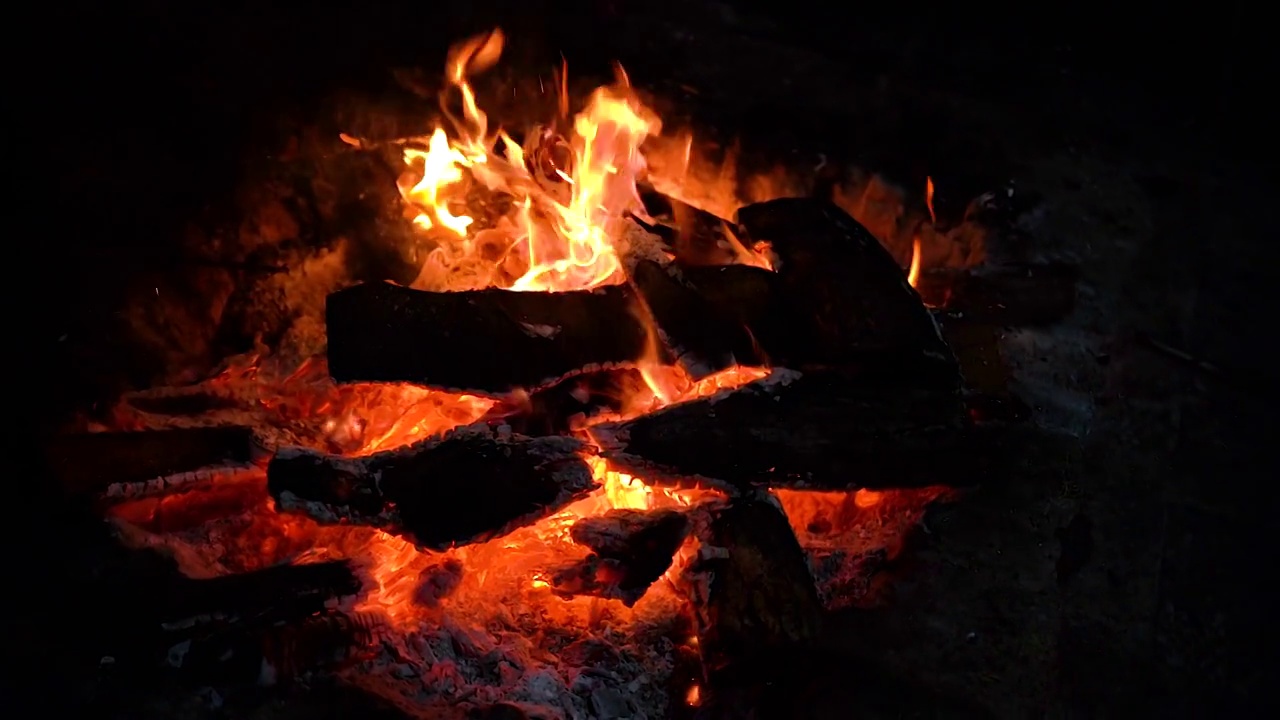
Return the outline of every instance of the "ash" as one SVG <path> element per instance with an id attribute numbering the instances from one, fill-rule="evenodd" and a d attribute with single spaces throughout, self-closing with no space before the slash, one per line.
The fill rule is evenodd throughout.
<path id="1" fill-rule="evenodd" d="M 443 708 L 454 707 L 464 711 L 501 705 L 515 706 L 533 718 L 666 718 L 669 694 L 664 684 L 676 668 L 676 645 L 658 632 L 642 633 L 606 626 L 577 639 L 560 638 L 558 646 L 546 647 L 532 640 L 518 625 L 538 622 L 531 615 L 487 628 L 464 626 L 447 617 L 440 625 L 425 622 L 408 634 L 392 630 L 381 633 L 381 646 L 376 656 L 346 671 L 346 680 L 391 699 L 415 717 L 439 717 Z"/>

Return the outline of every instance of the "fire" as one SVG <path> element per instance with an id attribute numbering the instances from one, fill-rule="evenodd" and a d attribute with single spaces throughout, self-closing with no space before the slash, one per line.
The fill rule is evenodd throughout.
<path id="1" fill-rule="evenodd" d="M 429 137 L 408 140 L 402 156 L 408 168 L 398 183 L 402 196 L 411 209 L 413 222 L 436 242 L 415 285 L 436 290 L 456 290 L 495 285 L 518 291 L 572 291 L 624 281 L 618 248 L 627 214 L 644 214 L 635 183 L 646 167 L 640 144 L 661 131 L 660 119 L 637 99 L 621 69 L 615 85 L 598 89 L 568 128 L 532 127 L 522 146 L 501 129 L 491 133 L 486 115 L 478 106 L 469 78 L 497 62 L 505 39 L 498 30 L 457 44 L 450 52 L 446 67 L 447 86 L 461 95 L 462 117 L 455 117 L 446 106 L 452 92 L 442 94 L 442 110 L 453 123 L 453 138 L 439 125 Z M 512 210 L 485 227 L 465 210 L 467 192 L 473 190 L 512 198 Z M 561 79 L 562 107 L 568 108 Z M 501 144 L 502 155 L 490 150 Z"/>
<path id="2" fill-rule="evenodd" d="M 913 239 L 912 250 L 912 256 L 908 272 L 908 282 L 913 288 L 917 287 L 921 266 L 922 242 L 918 232 Z M 936 215 L 933 204 L 934 185 L 931 177 L 926 177 L 926 202 L 931 224 L 936 225 Z"/>
<path id="3" fill-rule="evenodd" d="M 397 184 L 412 222 L 429 249 L 413 286 L 442 292 L 493 287 L 532 292 L 580 291 L 625 281 L 623 261 L 629 249 L 630 216 L 645 217 L 636 182 L 647 172 L 642 143 L 661 132 L 662 121 L 638 99 L 621 69 L 614 85 L 597 89 L 568 126 L 568 96 L 564 69 L 558 75 L 559 120 L 527 130 L 520 143 L 502 128 L 492 129 L 470 80 L 499 61 L 505 38 L 498 30 L 456 44 L 447 57 L 441 107 L 446 121 L 424 136 L 402 141 L 404 171 Z M 671 577 L 695 553 L 689 542 L 678 552 L 674 566 L 631 609 L 616 601 L 555 595 L 550 571 L 589 554 L 568 533 L 577 520 L 616 509 L 689 508 L 718 494 L 713 490 L 659 488 L 592 455 L 585 457 L 597 485 L 595 491 L 553 515 L 496 539 L 439 552 L 424 551 L 399 537 L 366 526 L 322 526 L 307 518 L 277 513 L 261 485 L 245 489 L 248 509 L 220 530 L 223 540 L 185 548 L 186 571 L 199 573 L 198 560 L 224 570 L 244 570 L 279 562 L 334 557 L 355 559 L 370 580 L 356 610 L 377 613 L 390 627 L 409 633 L 425 623 L 466 622 L 481 628 L 514 623 L 511 608 L 531 609 L 552 627 L 529 632 L 587 631 L 601 625 L 621 627 L 645 617 L 678 617 L 687 603 Z M 253 414 L 218 419 L 283 430 L 288 440 L 354 456 L 388 450 L 493 416 L 504 400 L 406 385 L 334 384 L 322 359 L 291 370 L 273 366 L 271 359 L 252 355 L 204 384 L 212 394 L 245 400 Z M 855 522 L 906 507 L 902 522 L 913 522 L 938 490 L 920 492 L 777 493 L 801 539 L 817 546 L 856 534 Z M 644 356 L 635 360 L 645 383 L 625 397 L 618 416 L 584 421 L 574 431 L 589 441 L 593 422 L 634 417 L 766 377 L 766 368 L 736 367 L 696 380 L 680 367 L 661 363 L 661 341 L 646 307 L 635 308 L 651 332 Z M 726 224 L 725 235 L 739 263 L 773 270 L 770 247 L 762 242 L 747 248 Z M 511 200 L 497 217 L 483 217 L 470 200 L 477 195 Z M 121 505 L 115 515 L 141 522 L 154 521 L 156 508 Z M 133 409 L 119 417 L 121 426 L 146 427 L 163 421 Z M 920 271 L 921 245 L 917 236 L 908 279 L 914 287 Z M 700 686 L 693 684 L 684 700 L 693 707 L 702 702 Z M 686 136 L 681 150 L 684 173 L 690 162 L 692 136 Z M 166 498 L 170 506 L 201 502 L 198 496 Z M 928 180 L 926 198 L 933 219 L 933 182 Z M 460 116 L 449 108 L 460 100 Z"/>

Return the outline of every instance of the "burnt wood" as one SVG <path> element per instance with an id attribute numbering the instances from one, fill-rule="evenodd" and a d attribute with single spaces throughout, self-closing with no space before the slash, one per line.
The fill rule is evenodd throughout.
<path id="1" fill-rule="evenodd" d="M 345 560 L 308 564 L 275 566 L 256 571 L 205 579 L 192 579 L 180 576 L 162 593 L 155 616 L 157 621 L 176 627 L 198 624 L 206 617 L 217 616 L 228 618 L 270 618 L 281 620 L 306 617 L 323 609 L 326 603 L 337 598 L 354 595 L 360 591 L 361 583 Z"/>
<path id="2" fill-rule="evenodd" d="M 74 493 L 100 493 L 117 484 L 143 482 L 222 464 L 251 462 L 256 453 L 254 434 L 250 428 L 239 426 L 221 426 L 141 431 L 91 432 L 60 435 L 48 439 L 44 447 L 46 460 L 53 474 L 67 491 Z"/>
<path id="3" fill-rule="evenodd" d="M 591 471 L 582 457 L 583 443 L 564 437 L 531 438 L 494 432 L 484 426 L 472 426 L 401 448 L 362 457 L 344 457 L 302 448 L 285 448 L 277 452 L 268 465 L 268 489 L 282 509 L 304 513 L 321 522 L 348 522 L 384 527 L 426 547 L 438 550 L 499 535 L 553 513 L 594 487 Z"/>
<path id="4" fill-rule="evenodd" d="M 634 311 L 632 293 L 626 286 L 610 286 L 591 291 L 552 293 L 520 292 L 492 289 L 463 292 L 424 292 L 386 283 L 367 283 L 335 292 L 327 297 L 326 311 L 329 371 L 337 381 L 412 382 L 455 390 L 494 393 L 544 386 L 578 371 L 634 361 L 643 355 L 647 333 Z"/>
<path id="5" fill-rule="evenodd" d="M 926 388 L 883 386 L 841 373 L 813 373 L 795 379 L 795 374 L 776 370 L 771 377 L 699 400 L 677 405 L 627 422 L 597 426 L 593 433 L 613 462 L 656 482 L 679 481 L 682 476 L 698 475 L 742 487 L 757 484 L 779 487 L 842 489 L 912 487 L 977 484 L 999 458 L 998 433 L 971 423 L 959 393 L 940 393 Z"/>
<path id="6" fill-rule="evenodd" d="M 567 434 L 573 429 L 575 419 L 585 419 L 611 413 L 619 413 L 624 409 L 625 399 L 645 389 L 645 381 L 640 370 L 634 366 L 589 372 L 571 376 L 553 385 L 538 389 L 522 399 L 507 401 L 495 407 L 489 416 L 500 418 L 520 434 L 534 436 Z"/>
<path id="7" fill-rule="evenodd" d="M 736 214 L 740 235 L 748 246 L 767 241 L 777 261 L 775 269 L 797 333 L 806 340 L 804 346 L 792 351 L 803 363 L 774 358 L 774 364 L 804 369 L 825 366 L 845 367 L 860 366 L 890 375 L 910 374 L 914 384 L 956 389 L 959 385 L 959 375 L 954 357 L 942 339 L 934 321 L 896 262 L 873 235 L 832 202 L 815 198 L 785 198 L 741 207 Z"/>
<path id="8" fill-rule="evenodd" d="M 552 574 L 552 588 L 562 595 L 587 595 L 619 599 L 629 606 L 638 601 L 652 584 L 671 566 L 675 553 L 685 539 L 689 524 L 684 513 L 673 510 L 644 511 L 618 508 L 603 515 L 579 519 L 569 530 L 575 543 L 591 548 L 594 552 L 582 561 Z"/>
<path id="9" fill-rule="evenodd" d="M 917 284 L 918 291 L 926 303 L 972 323 L 1006 326 L 1035 326 L 1055 323 L 1069 315 L 1075 307 L 1079 269 L 1064 263 L 1028 263 L 986 266 L 964 271 L 942 270 L 922 273 Z"/>
<path id="10" fill-rule="evenodd" d="M 780 505 L 766 494 L 734 498 L 711 507 L 708 516 L 696 530 L 703 546 L 690 572 L 700 601 L 695 603 L 699 637 L 705 670 L 712 678 L 735 664 L 765 666 L 812 645 L 821 629 L 822 606 L 803 551 Z"/>

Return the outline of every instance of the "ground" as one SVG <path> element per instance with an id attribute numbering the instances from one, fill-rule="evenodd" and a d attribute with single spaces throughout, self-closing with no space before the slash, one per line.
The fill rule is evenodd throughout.
<path id="1" fill-rule="evenodd" d="M 755 131 L 875 168 L 885 155 L 911 156 L 902 172 L 965 176 L 964 183 L 1010 183 L 1027 200 L 1020 227 L 1034 255 L 1076 261 L 1083 270 L 1080 308 L 1065 323 L 1047 329 L 1008 331 L 1001 349 L 1039 428 L 1016 450 L 1018 471 L 1010 482 L 978 490 L 937 509 L 879 605 L 832 618 L 820 665 L 825 669 L 784 704 L 783 715 L 800 717 L 1043 717 L 1253 715 L 1271 704 L 1262 686 L 1275 667 L 1262 578 L 1276 557 L 1266 528 L 1272 496 L 1271 406 L 1277 387 L 1255 335 L 1278 267 L 1260 237 L 1272 193 L 1269 177 L 1234 153 L 1249 142 L 1238 88 L 1223 81 L 1246 61 L 1214 44 L 1191 60 L 1139 61 L 1111 74 L 1123 54 L 1072 48 L 1071 30 L 1018 38 L 1010 23 L 980 30 L 955 18 L 931 17 L 913 24 L 878 17 L 840 33 L 796 10 L 786 22 L 734 13 L 720 3 L 691 3 L 678 14 L 652 2 L 642 11 L 620 2 L 600 10 L 592 33 L 573 32 L 580 27 L 553 11 L 536 6 L 518 12 L 543 15 L 547 41 L 590 58 L 617 55 L 641 84 L 696 87 L 703 105 L 722 117 L 742 117 Z M 346 83 L 342 46 L 306 49 L 344 36 L 328 24 L 310 36 L 274 15 L 258 24 L 218 13 L 191 49 L 174 61 L 184 72 L 123 80 L 118 97 L 140 97 L 148 83 L 204 82 L 201 94 L 168 90 L 143 106 L 165 112 L 164 97 L 185 97 L 172 126 L 156 121 L 151 142 L 162 148 L 190 132 L 217 132 L 253 116 L 245 107 L 268 97 L 268 88 L 303 84 L 301 67 L 318 58 Z M 154 193 L 176 217 L 199 193 L 155 177 L 131 189 L 103 188 L 106 199 L 85 196 L 94 219 L 69 218 L 66 233 L 95 233 L 130 261 L 162 262 L 136 238 L 139 192 Z M 104 140 L 103 156 L 170 170 L 183 164 L 148 144 L 136 108 L 110 105 L 111 92 L 94 85 L 115 136 Z M 60 338 L 84 325 L 84 304 L 69 300 L 54 325 L 39 331 L 41 362 L 81 389 Z M 394 50 L 354 41 L 345 52 L 378 56 L 369 62 L 438 64 L 439 49 L 425 41 L 418 57 L 396 29 Z M 85 565 L 72 555 L 77 535 L 61 536 L 69 550 L 33 555 L 52 584 Z M 65 271 L 87 294 L 111 286 L 94 265 Z M 125 170 L 89 160 L 67 182 L 99 182 Z M 225 169 L 214 150 L 194 150 L 187 171 Z M 214 34 L 254 27 L 233 54 Z M 1183 83 L 1203 90 L 1173 99 L 1158 89 Z M 373 33 L 379 22 L 352 19 L 350 33 Z M 43 508 L 44 538 L 61 510 Z M 1209 369 L 1160 348 L 1172 347 L 1213 366 Z M 227 57 L 261 51 L 267 64 Z M 475 25 L 474 16 L 449 23 L 459 33 Z M 38 610 L 30 630 L 51 633 Z M 166 53 L 184 43 L 150 38 Z M 34 664 L 58 675 L 52 656 Z M 270 702 L 252 717 L 274 717 Z"/>

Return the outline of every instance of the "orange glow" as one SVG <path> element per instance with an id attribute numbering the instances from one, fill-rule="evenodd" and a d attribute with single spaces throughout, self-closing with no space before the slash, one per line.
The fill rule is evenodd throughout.
<path id="1" fill-rule="evenodd" d="M 911 260 L 908 272 L 908 282 L 913 288 L 917 287 L 921 268 L 922 248 L 921 236 L 917 233 L 913 239 Z M 931 177 L 926 177 L 926 204 L 928 211 L 931 225 L 936 225 L 936 215 L 933 204 L 934 184 Z"/>
<path id="2" fill-rule="evenodd" d="M 498 61 L 506 38 L 497 30 L 461 42 L 448 52 L 441 106 L 446 122 L 399 144 L 405 169 L 396 184 L 425 255 L 413 287 L 437 292 L 497 287 L 530 292 L 575 291 L 625 282 L 625 261 L 637 240 L 628 216 L 644 217 L 636 182 L 642 178 L 663 192 L 728 218 L 746 194 L 759 201 L 781 193 L 766 175 L 746 190 L 737 186 L 732 153 L 708 180 L 694 172 L 694 137 L 686 132 L 664 146 L 661 120 L 638 99 L 620 68 L 615 84 L 596 90 L 575 117 L 571 115 L 565 66 L 556 72 L 557 118 L 528 130 L 520 141 L 490 123 L 470 83 Z M 489 541 L 434 552 L 372 527 L 320 524 L 306 517 L 276 512 L 262 479 L 221 489 L 116 505 L 111 513 L 153 535 L 131 541 L 168 544 L 185 573 L 197 576 L 254 569 L 277 563 L 349 557 L 367 580 L 355 610 L 373 614 L 404 634 L 449 622 L 480 628 L 502 627 L 535 648 L 547 638 L 579 636 L 687 616 L 690 601 L 677 580 L 698 549 L 692 536 L 678 551 L 672 566 L 631 608 L 616 600 L 564 596 L 555 586 L 555 571 L 588 558 L 590 551 L 574 542 L 568 531 L 580 519 L 618 509 L 692 509 L 721 495 L 716 490 L 660 487 L 612 467 L 604 457 L 586 455 L 596 486 L 589 495 L 536 522 Z M 322 356 L 303 361 L 253 354 L 234 359 L 196 389 L 227 402 L 196 418 L 176 419 L 124 403 L 115 410 L 115 426 L 138 429 L 194 424 L 236 424 L 254 426 L 268 446 L 305 445 L 344 455 L 365 455 L 401 447 L 477 421 L 499 422 L 512 397 L 493 398 L 404 384 L 334 383 Z M 942 490 L 833 492 L 775 491 L 806 550 L 869 546 L 865 529 L 892 548 Z M 625 392 L 614 415 L 574 420 L 572 433 L 588 442 L 596 423 L 629 419 L 764 378 L 770 369 L 738 366 L 696 380 L 682 367 L 665 364 L 661 333 L 643 303 L 634 310 L 649 332 L 644 353 L 633 361 L 643 381 Z M 723 234 L 736 262 L 772 271 L 777 261 L 767 242 L 746 246 L 727 223 Z M 190 528 L 210 517 L 212 503 L 235 511 L 199 540 Z M 511 199 L 496 218 L 481 212 L 485 195 Z M 920 273 L 922 246 L 916 236 L 908 279 L 914 287 Z M 693 684 L 683 700 L 692 707 L 702 702 L 700 686 Z M 928 179 L 925 197 L 933 220 L 933 181 Z M 361 139 L 343 135 L 343 142 L 362 148 Z M 677 643 L 697 649 L 696 635 Z"/>

